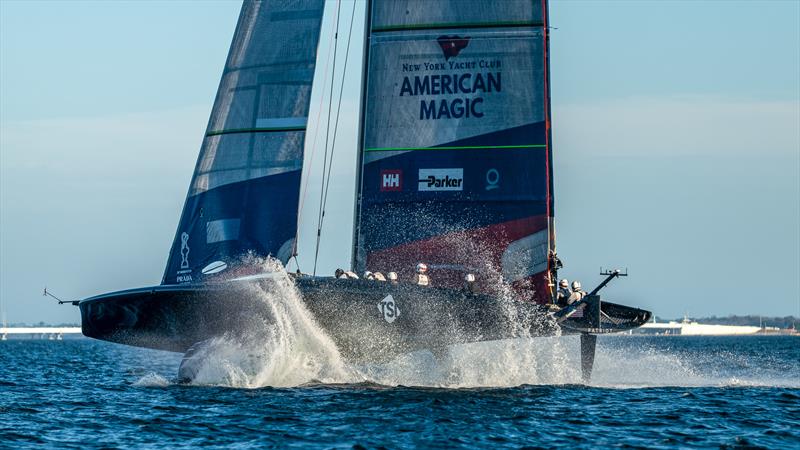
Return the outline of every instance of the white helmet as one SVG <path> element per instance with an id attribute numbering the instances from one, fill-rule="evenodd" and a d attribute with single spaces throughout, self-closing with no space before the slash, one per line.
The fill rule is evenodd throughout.
<path id="1" fill-rule="evenodd" d="M 423 274 L 427 272 L 428 271 L 428 267 L 427 264 L 423 263 L 418 263 L 416 267 L 416 272 L 420 274 Z"/>
<path id="2" fill-rule="evenodd" d="M 562 279 L 561 281 L 560 279 L 559 285 L 560 287 L 567 288 L 569 285 L 569 283 L 567 279 Z"/>
<path id="3" fill-rule="evenodd" d="M 581 284 L 579 281 L 575 280 L 572 284 L 572 288 L 573 290 L 577 290 L 581 289 Z"/>

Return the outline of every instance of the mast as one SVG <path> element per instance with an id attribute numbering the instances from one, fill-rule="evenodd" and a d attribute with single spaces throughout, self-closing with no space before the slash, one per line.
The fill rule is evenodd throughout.
<path id="1" fill-rule="evenodd" d="M 544 58 L 545 69 L 544 73 L 545 91 L 545 113 L 547 153 L 548 191 L 547 199 L 548 207 L 548 223 L 549 233 L 548 238 L 548 268 L 547 275 L 549 280 L 548 285 L 550 296 L 552 299 L 555 295 L 557 280 L 552 279 L 554 259 L 549 256 L 556 254 L 556 237 L 554 203 L 554 182 L 553 159 L 551 106 L 550 65 L 550 37 L 549 4 L 548 0 L 542 0 L 543 16 Z"/>
<path id="2" fill-rule="evenodd" d="M 359 126 L 357 151 L 356 180 L 354 210 L 353 233 L 353 243 L 351 261 L 351 269 L 359 273 L 363 267 L 359 267 L 359 254 L 360 212 L 362 197 L 361 181 L 363 174 L 363 153 L 364 149 L 365 127 L 366 95 L 368 78 L 369 58 L 369 45 L 371 30 L 371 22 L 372 0 L 367 0 L 365 11 L 362 67 L 363 67 L 360 93 Z"/>

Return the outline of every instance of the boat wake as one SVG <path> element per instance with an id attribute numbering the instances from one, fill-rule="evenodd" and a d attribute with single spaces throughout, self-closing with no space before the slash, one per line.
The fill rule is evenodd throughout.
<path id="1" fill-rule="evenodd" d="M 539 337 L 465 344 L 451 346 L 445 354 L 435 355 L 428 351 L 408 353 L 384 363 L 350 363 L 343 358 L 335 344 L 317 324 L 303 303 L 299 292 L 280 264 L 273 260 L 259 261 L 274 277 L 269 289 L 254 284 L 252 295 L 267 304 L 270 317 L 252 322 L 254 329 L 241 334 L 247 338 L 226 336 L 206 341 L 195 354 L 197 363 L 191 384 L 201 386 L 222 386 L 236 388 L 287 387 L 324 384 L 376 384 L 386 386 L 416 386 L 446 388 L 508 387 L 524 385 L 556 385 L 581 384 L 578 336 Z M 779 386 L 800 387 L 796 377 L 781 370 L 767 372 L 749 367 L 745 355 L 719 354 L 655 345 L 660 342 L 682 342 L 678 341 L 660 341 L 632 336 L 601 337 L 597 350 L 591 386 L 610 388 L 633 388 L 683 386 Z M 160 387 L 168 383 L 164 377 L 151 373 L 139 380 L 136 385 Z"/>
<path id="2" fill-rule="evenodd" d="M 592 385 L 611 388 L 682 387 L 775 387 L 800 388 L 800 365 L 795 361 L 765 357 L 764 344 L 777 347 L 782 341 L 790 347 L 795 338 L 742 336 L 730 337 L 662 337 L 610 336 L 598 343 Z"/>
<path id="3" fill-rule="evenodd" d="M 267 307 L 268 317 L 254 319 L 247 325 L 251 328 L 238 336 L 224 336 L 204 342 L 195 354 L 196 362 L 192 384 L 205 385 L 220 385 L 241 388 L 255 388 L 267 386 L 284 387 L 303 385 L 311 382 L 332 383 L 356 382 L 355 373 L 345 364 L 332 340 L 316 324 L 301 300 L 300 294 L 279 262 L 270 259 L 258 261 L 266 272 L 273 274 L 269 288 L 256 284 L 251 285 L 248 295 L 264 303 Z"/>

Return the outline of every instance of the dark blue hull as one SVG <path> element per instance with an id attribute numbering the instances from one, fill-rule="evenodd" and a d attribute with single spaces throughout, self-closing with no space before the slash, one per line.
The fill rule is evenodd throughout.
<path id="1" fill-rule="evenodd" d="M 299 276 L 293 281 L 314 321 L 333 339 L 343 356 L 353 360 L 384 360 L 400 354 L 422 349 L 438 350 L 454 344 L 532 336 L 581 333 L 599 334 L 623 331 L 637 327 L 649 319 L 650 312 L 604 302 L 601 307 L 605 316 L 614 315 L 616 323 L 605 321 L 599 328 L 589 313 L 592 309 L 588 304 L 583 314 L 576 314 L 559 323 L 552 319 L 547 308 L 533 303 L 501 300 L 496 297 L 457 290 L 423 287 L 411 284 Z M 192 285 L 170 285 L 116 292 L 80 301 L 83 332 L 86 336 L 128 345 L 185 353 L 193 344 L 223 335 L 247 337 L 272 317 L 274 310 L 258 293 L 272 288 L 275 281 L 267 277 L 246 277 L 238 280 Z"/>

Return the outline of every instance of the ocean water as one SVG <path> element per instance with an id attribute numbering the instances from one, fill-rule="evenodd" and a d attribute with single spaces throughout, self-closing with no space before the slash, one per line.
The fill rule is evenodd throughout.
<path id="1" fill-rule="evenodd" d="M 354 364 L 343 359 L 333 341 L 316 324 L 292 282 L 278 262 L 260 261 L 266 271 L 275 272 L 270 283 L 253 285 L 247 299 L 264 301 L 269 313 L 260 321 L 251 321 L 239 340 L 224 336 L 206 343 L 197 353 L 196 374 L 191 385 L 175 382 L 182 355 L 83 339 L 56 341 L 18 340 L 0 341 L 0 448 L 178 448 L 217 447 L 260 448 L 265 446 L 342 448 L 573 447 L 729 447 L 800 448 L 800 338 L 791 336 L 697 337 L 600 336 L 591 383 L 581 383 L 578 337 L 529 338 L 459 345 L 437 358 L 427 351 L 413 352 L 379 364 Z M 366 337 L 375 332 L 361 327 Z"/>
<path id="2" fill-rule="evenodd" d="M 199 446 L 249 448 L 275 446 L 340 448 L 471 447 L 635 447 L 800 448 L 800 338 L 791 336 L 737 337 L 673 337 L 609 336 L 599 338 L 595 373 L 589 385 L 579 383 L 576 337 L 566 337 L 458 346 L 447 358 L 438 361 L 424 351 L 382 365 L 358 366 L 317 361 L 318 356 L 282 357 L 267 360 L 245 354 L 254 350 L 222 341 L 209 355 L 209 366 L 192 386 L 174 382 L 181 355 L 82 339 L 58 341 L 14 340 L 0 342 L 0 448 L 194 448 Z"/>

